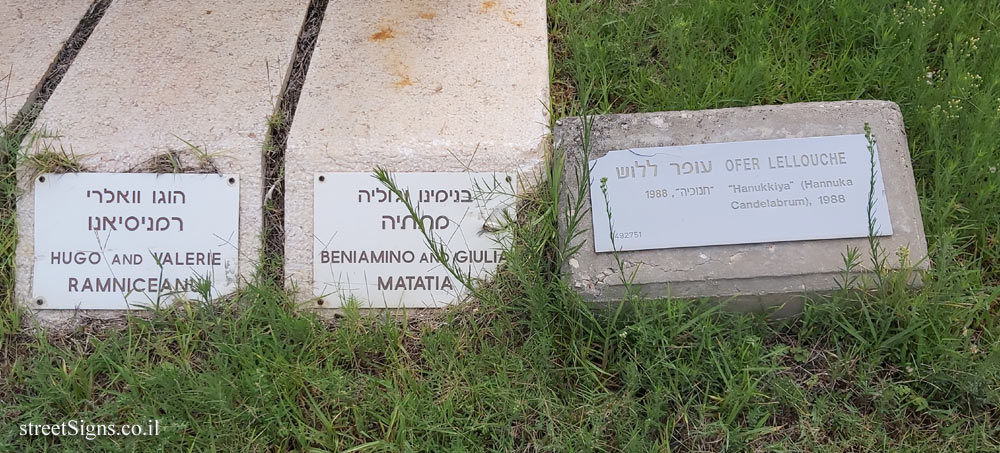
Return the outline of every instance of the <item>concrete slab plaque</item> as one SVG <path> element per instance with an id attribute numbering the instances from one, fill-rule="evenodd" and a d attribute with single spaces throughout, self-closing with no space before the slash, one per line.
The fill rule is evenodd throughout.
<path id="1" fill-rule="evenodd" d="M 308 6 L 308 0 L 280 2 L 242 2 L 231 0 L 183 0 L 167 2 L 113 1 L 39 115 L 36 125 L 49 135 L 25 152 L 64 151 L 80 156 L 79 163 L 88 172 L 127 173 L 217 172 L 240 176 L 239 269 L 250 279 L 258 261 L 262 215 L 262 146 L 267 134 L 267 118 L 273 114 Z M 17 298 L 28 307 L 35 307 L 30 289 L 35 256 L 32 169 L 21 168 L 18 185 L 23 194 L 18 201 Z M 84 317 L 115 317 L 118 313 L 58 313 L 51 311 L 42 314 L 47 325 L 70 324 Z"/>
<path id="2" fill-rule="evenodd" d="M 615 150 L 591 162 L 594 239 L 596 251 L 603 252 L 733 244 L 743 244 L 841 238 L 868 237 L 868 216 L 860 216 L 868 207 L 872 165 L 866 137 L 862 134 L 766 140 Z M 879 235 L 892 235 L 892 226 L 876 152 L 875 156 L 875 217 L 882 220 Z M 609 223 L 608 206 L 612 208 L 612 218 Z"/>
<path id="3" fill-rule="evenodd" d="M 549 121 L 547 113 L 549 78 L 545 0 L 480 1 L 476 0 L 346 0 L 329 3 L 288 139 L 285 166 L 285 276 L 301 290 L 301 298 L 311 298 L 314 278 L 313 245 L 318 233 L 313 230 L 315 172 L 370 172 L 378 165 L 397 172 L 498 172 L 528 176 L 520 181 L 531 182 L 544 163 Z"/>
<path id="4" fill-rule="evenodd" d="M 454 302 L 464 295 L 464 287 L 437 260 L 431 252 L 413 217 L 403 203 L 369 173 L 357 172 L 315 174 L 313 268 L 313 293 L 320 308 L 337 308 L 350 297 L 357 299 L 361 306 L 371 308 L 438 307 Z M 479 278 L 487 277 L 503 259 L 500 242 L 504 237 L 492 232 L 488 223 L 502 219 L 504 209 L 513 210 L 512 185 L 503 174 L 447 172 L 395 173 L 395 180 L 417 206 L 422 223 L 438 242 L 446 247 L 450 263 L 467 275 Z"/>
<path id="5" fill-rule="evenodd" d="M 132 309 L 166 303 L 178 298 L 198 298 L 199 285 L 209 289 L 212 297 L 223 296 L 236 288 L 238 272 L 239 181 L 236 175 L 198 174 L 116 174 L 77 173 L 73 174 L 44 174 L 35 178 L 35 249 L 32 287 L 33 309 Z"/>
<path id="6" fill-rule="evenodd" d="M 882 232 L 881 245 L 889 252 L 888 265 L 898 269 L 905 260 L 925 270 L 927 249 L 901 113 L 895 103 L 878 101 L 848 101 L 708 110 L 595 116 L 589 136 L 589 159 L 601 162 L 611 153 L 610 167 L 600 167 L 592 177 L 607 177 L 611 197 L 645 196 L 644 204 L 624 205 L 614 198 L 611 205 L 616 233 L 627 233 L 631 227 L 619 219 L 633 219 L 652 240 L 639 246 L 679 248 L 620 251 L 627 276 L 635 272 L 634 284 L 645 297 L 710 297 L 728 300 L 734 308 L 753 309 L 783 304 L 785 314 L 800 309 L 804 294 L 828 292 L 838 287 L 836 280 L 844 270 L 842 255 L 850 246 L 860 249 L 862 264 L 867 261 L 867 237 L 820 239 L 825 236 L 855 236 L 867 222 L 866 201 L 855 201 L 858 184 L 867 195 L 867 150 L 860 136 L 868 122 L 877 141 L 877 156 L 885 191 L 879 197 L 886 204 L 876 216 Z M 579 253 L 567 262 L 569 283 L 589 300 L 615 301 L 625 293 L 614 254 L 596 246 L 593 235 L 585 234 Z M 579 168 L 585 155 L 580 118 L 561 119 L 554 131 L 554 147 L 566 153 L 568 169 Z M 650 157 L 655 172 L 638 156 L 616 162 L 621 151 L 666 147 L 684 147 L 683 158 L 665 155 Z M 811 154 L 831 151 L 824 146 L 843 140 L 845 165 L 812 165 Z M 665 182 L 658 193 L 639 184 L 627 190 L 621 181 L 641 179 L 642 169 L 636 163 L 645 166 L 648 181 L 654 173 Z M 810 200 L 813 206 L 773 206 L 769 200 L 785 198 L 785 192 Z M 836 229 L 800 217 L 825 215 L 816 209 L 841 209 L 837 215 L 846 219 L 827 219 Z M 586 213 L 580 227 L 595 232 L 608 217 Z M 605 214 L 603 196 L 597 194 L 592 208 L 590 194 L 585 194 L 583 208 Z M 575 195 L 574 171 L 570 170 L 563 185 L 568 195 Z M 661 216 L 662 228 L 639 218 Z M 842 160 L 839 154 L 826 157 L 827 164 Z M 837 197 L 837 208 L 830 197 L 824 205 L 819 196 Z M 809 167 L 804 166 L 803 154 L 809 156 Z M 811 240 L 788 240 L 793 235 Z M 706 168 L 711 161 L 711 172 L 697 172 Z M 662 199 L 662 209 L 652 205 Z M 679 183 L 687 178 L 698 183 Z"/>

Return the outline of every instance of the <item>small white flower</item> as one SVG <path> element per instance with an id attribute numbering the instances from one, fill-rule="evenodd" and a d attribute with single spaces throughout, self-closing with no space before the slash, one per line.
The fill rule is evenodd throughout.
<path id="1" fill-rule="evenodd" d="M 977 45 L 980 38 L 973 36 L 969 38 L 968 38 L 966 42 L 967 46 L 973 51 L 979 50 Z"/>

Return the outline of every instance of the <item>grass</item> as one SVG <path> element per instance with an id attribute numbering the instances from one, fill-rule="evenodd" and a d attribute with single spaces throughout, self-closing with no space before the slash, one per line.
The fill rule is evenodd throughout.
<path id="1" fill-rule="evenodd" d="M 888 99 L 903 109 L 933 267 L 920 290 L 909 290 L 889 275 L 878 294 L 846 291 L 810 304 L 800 318 L 771 324 L 758 317 L 730 314 L 696 301 L 633 301 L 634 309 L 618 313 L 593 311 L 556 277 L 573 244 L 557 234 L 560 171 L 574 171 L 553 160 L 548 181 L 523 199 L 506 267 L 494 282 L 478 289 L 479 298 L 419 322 L 415 316 L 401 320 L 352 310 L 331 323 L 294 309 L 294 302 L 267 277 L 251 283 L 231 300 L 189 304 L 105 331 L 83 330 L 66 336 L 20 333 L 8 290 L 3 293 L 0 341 L 0 445 L 4 450 L 87 449 L 164 450 L 460 451 L 471 450 L 565 451 L 578 450 L 649 451 L 1000 451 L 1000 208 L 1000 38 L 1000 5 L 995 2 L 713 1 L 550 1 L 554 117 L 583 112 L 619 112 L 694 109 L 819 100 Z M 144 422 L 151 417 L 162 421 L 160 437 L 51 438 L 18 436 L 18 424 L 85 419 L 94 422 Z M 7 132 L 2 172 L 1 282 L 9 284 L 13 242 L 13 161 L 19 140 Z"/>
<path id="2" fill-rule="evenodd" d="M 18 330 L 20 322 L 20 314 L 14 305 L 14 267 L 15 249 L 17 241 L 16 218 L 16 208 L 17 186 L 16 164 L 20 153 L 19 145 L 25 134 L 13 126 L 5 126 L 0 131 L 0 315 L 0 341 L 6 342 L 6 337 L 14 333 Z M 1 380 L 5 375 L 0 375 Z"/>

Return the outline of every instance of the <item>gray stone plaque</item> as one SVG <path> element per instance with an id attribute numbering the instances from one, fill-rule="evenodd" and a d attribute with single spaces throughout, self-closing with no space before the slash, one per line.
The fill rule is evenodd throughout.
<path id="1" fill-rule="evenodd" d="M 577 237 L 584 242 L 565 267 L 571 285 L 588 300 L 615 301 L 625 294 L 624 280 L 630 280 L 644 297 L 710 297 L 725 300 L 741 310 L 783 305 L 788 314 L 800 308 L 803 294 L 834 291 L 844 270 L 843 256 L 849 247 L 859 249 L 862 266 L 868 263 L 867 197 L 869 188 L 870 162 L 863 125 L 869 123 L 877 143 L 876 217 L 880 244 L 888 253 L 887 266 L 898 269 L 907 263 L 926 270 L 926 244 L 901 113 L 895 103 L 879 101 L 850 101 L 707 110 L 595 116 L 589 134 L 589 155 L 585 154 L 581 118 L 560 119 L 553 132 L 555 149 L 565 152 L 568 169 L 563 186 L 567 196 L 576 196 L 576 171 L 590 159 L 593 169 L 592 180 L 583 183 L 594 190 L 583 197 L 581 228 L 593 233 Z M 610 232 L 600 180 L 606 178 L 618 253 L 626 275 L 622 276 L 610 247 Z M 641 232 L 640 237 L 628 238 L 629 232 Z M 919 284 L 918 274 L 913 274 L 912 283 Z"/>

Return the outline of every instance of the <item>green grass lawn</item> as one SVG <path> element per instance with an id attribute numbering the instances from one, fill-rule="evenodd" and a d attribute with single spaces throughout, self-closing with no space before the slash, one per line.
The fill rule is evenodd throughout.
<path id="1" fill-rule="evenodd" d="M 846 291 L 810 304 L 800 317 L 775 324 L 756 316 L 730 314 L 699 301 L 645 300 L 626 312 L 593 311 L 560 281 L 556 271 L 570 246 L 555 231 L 561 167 L 555 161 L 549 181 L 525 198 L 506 266 L 494 283 L 480 289 L 480 298 L 438 314 L 414 313 L 404 321 L 350 311 L 332 324 L 296 310 L 282 290 L 262 277 L 230 300 L 191 304 L 107 330 L 92 329 L 61 337 L 21 334 L 9 294 L 14 235 L 12 214 L 14 133 L 7 130 L 1 162 L 0 304 L 0 450 L 93 449 L 220 451 L 304 450 L 321 451 L 611 450 L 616 451 L 1000 451 L 1000 45 L 1000 3 L 994 1 L 714 0 L 549 1 L 553 115 L 695 109 L 825 100 L 876 99 L 896 101 L 903 110 L 933 267 L 919 291 L 888 283 L 879 294 Z M 18 424 L 74 420 L 115 423 L 161 420 L 159 437 L 52 438 L 18 436 Z"/>

